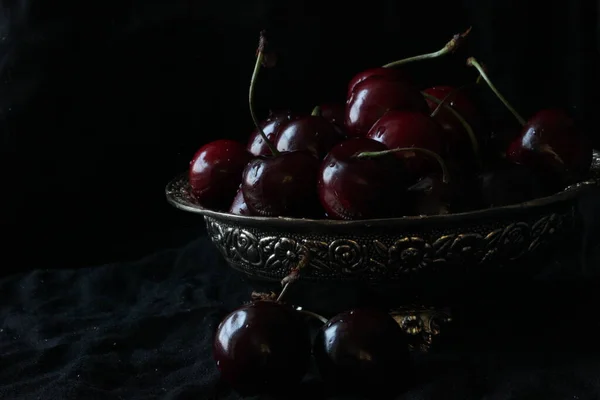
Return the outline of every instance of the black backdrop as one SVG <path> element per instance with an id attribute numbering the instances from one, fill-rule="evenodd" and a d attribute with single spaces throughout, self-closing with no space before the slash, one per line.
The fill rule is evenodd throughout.
<path id="1" fill-rule="evenodd" d="M 574 112 L 595 142 L 600 146 L 596 112 L 598 108 L 600 33 L 596 0 L 545 1 L 515 0 L 321 2 L 315 1 L 223 1 L 211 2 L 174 0 L 132 1 L 3 0 L 0 13 L 0 113 L 2 136 L 2 204 L 0 218 L 6 251 L 20 258 L 2 265 L 3 273 L 16 268 L 84 266 L 122 258 L 134 258 L 163 247 L 181 244 L 201 231 L 201 219 L 171 209 L 164 200 L 163 187 L 167 180 L 184 169 L 197 147 L 210 140 L 227 137 L 244 140 L 252 128 L 247 108 L 247 90 L 260 28 L 270 29 L 279 50 L 279 65 L 261 76 L 257 97 L 262 115 L 271 107 L 310 108 L 319 101 L 340 99 L 350 76 L 361 69 L 441 47 L 453 34 L 474 27 L 467 45 L 454 57 L 407 67 L 421 84 L 460 84 L 474 78 L 474 72 L 463 65 L 466 57 L 473 54 L 486 64 L 497 85 L 523 114 L 528 115 L 540 107 L 559 105 Z M 494 98 L 487 96 L 482 99 L 496 120 L 511 118 Z"/>

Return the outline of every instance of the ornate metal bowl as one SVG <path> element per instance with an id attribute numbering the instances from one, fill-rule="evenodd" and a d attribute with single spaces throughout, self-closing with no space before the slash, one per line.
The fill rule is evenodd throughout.
<path id="1" fill-rule="evenodd" d="M 588 179 L 551 196 L 515 205 L 440 216 L 420 216 L 385 219 L 349 221 L 319 220 L 238 216 L 206 209 L 199 205 L 190 194 L 186 175 L 175 178 L 166 186 L 166 195 L 169 202 L 179 209 L 203 215 L 211 239 L 232 267 L 254 277 L 281 281 L 302 258 L 309 261 L 302 273 L 303 280 L 359 280 L 364 282 L 383 283 L 403 281 L 412 275 L 438 271 L 453 265 L 468 265 L 483 269 L 498 265 L 505 265 L 559 243 L 565 238 L 577 234 L 580 218 L 577 208 L 577 200 L 600 182 L 600 153 L 595 150 L 593 164 Z"/>

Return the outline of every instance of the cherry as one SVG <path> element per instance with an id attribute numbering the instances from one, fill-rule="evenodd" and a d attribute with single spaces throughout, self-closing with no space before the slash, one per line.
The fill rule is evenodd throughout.
<path id="1" fill-rule="evenodd" d="M 284 152 L 288 151 L 305 150 L 310 152 L 319 159 L 323 158 L 335 144 L 342 140 L 342 136 L 332 123 L 322 116 L 310 115 L 290 122 L 282 129 L 276 142 L 276 147 L 278 151 Z"/>
<path id="2" fill-rule="evenodd" d="M 523 127 L 521 135 L 509 145 L 506 155 L 509 160 L 526 165 L 536 166 L 540 169 L 549 169 L 558 174 L 564 174 L 565 184 L 574 179 L 585 176 L 589 171 L 591 165 L 593 152 L 591 147 L 581 132 L 577 130 L 574 120 L 570 118 L 564 110 L 554 109 L 545 109 L 538 112 L 531 117 Z"/>
<path id="3" fill-rule="evenodd" d="M 202 206 L 218 209 L 227 209 L 237 190 L 244 168 L 251 157 L 243 145 L 238 142 L 231 140 L 222 139 L 211 142 L 203 146 L 198 150 L 190 163 L 189 176 L 189 181 L 192 193 Z"/>
<path id="4" fill-rule="evenodd" d="M 352 390 L 372 390 L 377 389 L 378 393 L 393 386 L 398 386 L 398 381 L 410 373 L 410 361 L 408 349 L 408 341 L 406 335 L 390 315 L 379 309 L 359 308 L 336 315 L 321 327 L 314 341 L 313 352 L 318 369 L 324 380 L 338 386 Z"/>
<path id="5" fill-rule="evenodd" d="M 529 167 L 504 160 L 505 161 L 495 164 L 493 170 L 484 172 L 478 176 L 483 205 L 490 208 L 516 204 L 524 202 L 549 195 L 552 192 L 544 180 L 533 170 Z"/>
<path id="6" fill-rule="evenodd" d="M 454 88 L 450 86 L 435 86 L 424 90 L 425 93 L 438 99 L 448 105 L 448 107 L 444 107 L 430 98 L 426 97 L 427 103 L 431 112 L 431 117 L 435 119 L 440 125 L 446 134 L 446 141 L 449 145 L 448 154 L 455 154 L 459 159 L 465 156 L 472 158 L 473 154 L 471 148 L 469 134 L 465 129 L 464 125 L 451 110 L 452 109 L 462 116 L 464 120 L 472 126 L 477 125 L 478 119 L 478 114 L 477 110 L 472 102 L 461 88 Z"/>
<path id="7" fill-rule="evenodd" d="M 435 58 L 452 53 L 457 49 L 469 32 L 470 28 L 465 33 L 456 35 L 441 49 L 432 53 L 415 56 L 387 64 L 380 68 L 375 68 L 364 71 L 353 77 L 348 86 L 345 120 L 348 136 L 365 136 L 373 124 L 388 110 L 398 110 L 427 111 L 427 104 L 414 85 L 403 72 L 393 71 L 394 67 L 416 61 Z"/>
<path id="8" fill-rule="evenodd" d="M 356 85 L 346 104 L 345 125 L 349 136 L 361 137 L 367 134 L 375 122 L 385 114 L 388 110 L 405 110 L 426 112 L 428 109 L 425 100 L 416 87 L 404 80 L 396 80 L 394 81 L 377 77 L 370 77 Z"/>
<path id="9" fill-rule="evenodd" d="M 370 78 L 373 78 L 390 81 L 406 81 L 412 83 L 412 79 L 405 71 L 393 68 L 385 67 L 376 67 L 368 69 L 357 74 L 351 79 L 348 85 L 347 98 L 351 97 L 357 85 L 366 80 Z"/>
<path id="10" fill-rule="evenodd" d="M 258 156 L 249 162 L 243 172 L 241 188 L 244 199 L 251 213 L 260 216 L 277 217 L 281 216 L 296 217 L 321 215 L 316 189 L 316 182 L 319 165 L 319 160 L 309 151 L 280 152 L 269 139 L 261 127 L 255 114 L 253 106 L 254 89 L 259 71 L 266 56 L 267 41 L 263 30 L 261 34 L 254 71 L 252 75 L 249 94 L 249 104 L 250 112 L 256 128 L 272 155 L 273 156 Z"/>
<path id="11" fill-rule="evenodd" d="M 427 149 L 437 154 L 441 154 L 444 148 L 443 136 L 440 125 L 426 114 L 420 112 L 392 110 L 384 114 L 373 126 L 366 137 L 382 143 L 389 149 L 408 147 L 418 147 Z M 433 171 L 437 171 L 440 169 L 430 157 L 423 157 L 420 153 L 400 152 L 395 155 L 404 160 L 411 179 L 418 179 Z"/>
<path id="12" fill-rule="evenodd" d="M 457 111 L 447 103 L 456 94 L 452 91 L 441 100 L 425 91 L 421 92 L 429 104 L 435 104 L 436 106 L 430 115 L 440 126 L 444 144 L 445 156 L 460 166 L 464 173 L 468 173 L 472 170 L 481 168 L 482 164 L 482 160 L 479 140 L 475 134 L 471 124 Z M 445 121 L 440 121 L 437 117 L 441 111 L 452 116 L 453 120 L 452 125 L 444 125 Z"/>
<path id="13" fill-rule="evenodd" d="M 271 112 L 267 118 L 259 124 L 264 133 L 271 142 L 275 141 L 282 127 L 290 121 L 294 120 L 300 117 L 300 115 L 296 113 L 292 113 L 291 111 L 283 111 L 281 112 Z M 271 152 L 267 144 L 263 139 L 261 134 L 258 129 L 255 129 L 250 136 L 247 147 L 248 151 L 255 156 L 266 155 L 270 155 Z"/>
<path id="14" fill-rule="evenodd" d="M 230 214 L 247 216 L 251 216 L 252 212 L 249 209 L 243 196 L 243 193 L 241 189 L 241 184 L 236 195 L 229 209 Z"/>
<path id="15" fill-rule="evenodd" d="M 387 150 L 386 146 L 376 141 L 365 138 L 350 138 L 334 146 L 322 162 L 318 177 L 318 187 L 319 199 L 329 218 L 350 220 L 386 217 L 390 216 L 394 207 L 398 207 L 398 201 L 402 198 L 399 192 L 401 171 L 401 166 L 397 159 L 391 155 L 374 159 L 358 159 L 354 157 L 361 152 L 378 152 Z"/>
<path id="16" fill-rule="evenodd" d="M 517 112 L 495 87 L 482 67 L 477 60 L 471 57 L 467 60 L 467 64 L 476 68 L 493 92 L 515 117 L 522 127 L 521 134 L 509 145 L 506 155 L 507 159 L 516 163 L 525 165 L 547 175 L 547 179 L 558 179 L 564 185 L 588 173 L 592 160 L 592 147 L 582 133 L 578 131 L 573 120 L 563 110 L 553 109 L 540 110 L 527 121 L 522 117 Z"/>
<path id="17" fill-rule="evenodd" d="M 282 216 L 291 217 L 311 217 L 321 214 L 317 196 L 316 185 L 320 161 L 309 151 L 284 152 L 276 156 L 263 156 L 255 158 L 248 163 L 242 175 L 242 192 L 247 205 L 253 214 L 261 216 L 276 217 Z"/>
<path id="18" fill-rule="evenodd" d="M 478 118 L 478 111 L 471 99 L 465 94 L 463 88 L 457 88 L 450 86 L 434 86 L 424 90 L 424 92 L 442 101 L 446 100 L 445 104 L 454 109 L 470 124 L 474 124 Z M 426 99 L 428 106 L 432 113 L 435 112 L 433 116 L 444 129 L 457 134 L 462 132 L 461 137 L 464 138 L 464 127 L 456 117 L 446 108 L 439 106 L 439 103 L 435 102 L 430 99 Z"/>
<path id="19" fill-rule="evenodd" d="M 407 189 L 407 195 L 411 201 L 415 215 L 446 215 L 453 211 L 454 202 L 459 193 L 456 187 L 447 182 L 444 182 L 441 174 L 429 174 Z"/>
<path id="20" fill-rule="evenodd" d="M 241 307 L 226 316 L 218 326 L 213 344 L 213 357 L 223 380 L 244 396 L 254 395 L 266 392 L 281 392 L 300 382 L 307 371 L 311 348 L 309 329 L 302 316 L 291 307 L 272 301 L 257 301 Z"/>
<path id="21" fill-rule="evenodd" d="M 345 111 L 345 105 L 338 103 L 325 103 L 318 106 L 318 114 L 334 125 L 340 134 L 344 134 L 343 133 L 345 129 L 344 125 Z"/>

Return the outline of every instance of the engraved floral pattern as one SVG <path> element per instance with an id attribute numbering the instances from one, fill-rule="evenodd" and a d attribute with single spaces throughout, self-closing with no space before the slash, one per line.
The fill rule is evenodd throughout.
<path id="1" fill-rule="evenodd" d="M 297 265 L 304 250 L 302 246 L 294 240 L 286 238 L 280 238 L 273 246 L 273 252 L 268 258 L 265 264 L 265 268 L 269 270 L 274 269 L 280 270 L 278 269 L 288 270 Z"/>
<path id="2" fill-rule="evenodd" d="M 498 241 L 497 247 L 498 249 L 498 254 L 503 258 L 509 260 L 515 260 L 524 254 L 524 253 L 529 247 L 531 242 L 530 237 L 530 228 L 528 224 L 521 222 L 517 223 L 513 223 L 506 227 Z"/>
<path id="3" fill-rule="evenodd" d="M 528 222 L 514 222 L 504 226 L 492 225 L 460 233 L 455 228 L 439 231 L 426 231 L 421 234 L 408 233 L 397 236 L 388 233 L 374 236 L 359 235 L 351 239 L 332 234 L 307 233 L 302 235 L 292 234 L 262 233 L 260 229 L 242 229 L 228 222 L 206 217 L 207 229 L 211 239 L 231 265 L 250 274 L 275 279 L 282 279 L 303 257 L 307 257 L 309 263 L 302 276 L 306 279 L 337 279 L 344 278 L 378 280 L 400 279 L 407 274 L 427 269 L 433 271 L 437 265 L 453 264 L 462 267 L 479 268 L 502 264 L 516 259 L 556 240 L 567 232 L 575 215 L 571 209 L 562 214 L 543 215 Z"/>
<path id="4" fill-rule="evenodd" d="M 339 239 L 332 242 L 329 247 L 329 255 L 331 262 L 340 268 L 341 272 L 348 274 L 359 272 L 359 270 L 366 268 L 365 264 L 362 268 L 363 260 L 364 250 L 360 244 L 352 240 Z"/>
<path id="5" fill-rule="evenodd" d="M 230 239 L 230 253 L 235 258 L 253 265 L 260 265 L 262 260 L 258 247 L 258 239 L 251 233 L 245 230 L 237 229 L 231 230 Z"/>
<path id="6" fill-rule="evenodd" d="M 421 238 L 417 237 L 408 237 L 397 240 L 388 250 L 388 264 L 394 269 L 398 271 L 407 272 L 415 271 L 428 265 L 431 261 L 430 252 L 431 254 L 432 247 Z"/>

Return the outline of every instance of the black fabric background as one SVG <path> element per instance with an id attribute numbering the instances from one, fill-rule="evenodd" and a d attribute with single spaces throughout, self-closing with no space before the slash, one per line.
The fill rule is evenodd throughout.
<path id="1" fill-rule="evenodd" d="M 304 1 L 201 2 L 175 1 L 74 1 L 4 0 L 0 7 L 0 130 L 2 134 L 0 173 L 3 185 L 0 212 L 1 247 L 0 280 L 0 399 L 236 399 L 219 381 L 210 354 L 211 335 L 221 315 L 244 301 L 255 286 L 229 270 L 203 235 L 203 220 L 168 207 L 162 194 L 166 180 L 185 169 L 196 148 L 215 138 L 245 139 L 252 129 L 247 109 L 247 91 L 259 29 L 270 28 L 279 49 L 279 66 L 262 74 L 257 97 L 261 114 L 274 107 L 310 108 L 318 102 L 339 99 L 349 78 L 361 69 L 441 47 L 452 35 L 472 25 L 474 30 L 464 49 L 452 58 L 407 67 L 423 86 L 442 83 L 461 84 L 475 77 L 462 61 L 473 54 L 487 65 L 497 85 L 523 114 L 528 115 L 541 107 L 560 105 L 573 112 L 598 148 L 600 141 L 597 124 L 600 27 L 596 1 L 479 0 L 412 2 L 376 1 L 356 3 Z M 461 287 L 456 321 L 436 353 L 417 360 L 423 381 L 413 383 L 405 399 L 600 399 L 599 321 L 597 316 L 600 218 L 598 197 L 585 199 L 584 214 L 586 233 L 580 245 L 544 265 L 545 276 L 533 282 L 511 275 L 488 286 Z M 295 396 L 299 398 L 336 398 L 311 375 Z M 485 92 L 480 100 L 498 122 L 512 118 L 495 99 Z M 336 291 L 322 298 L 323 291 L 307 295 L 313 303 L 335 303 Z"/>

